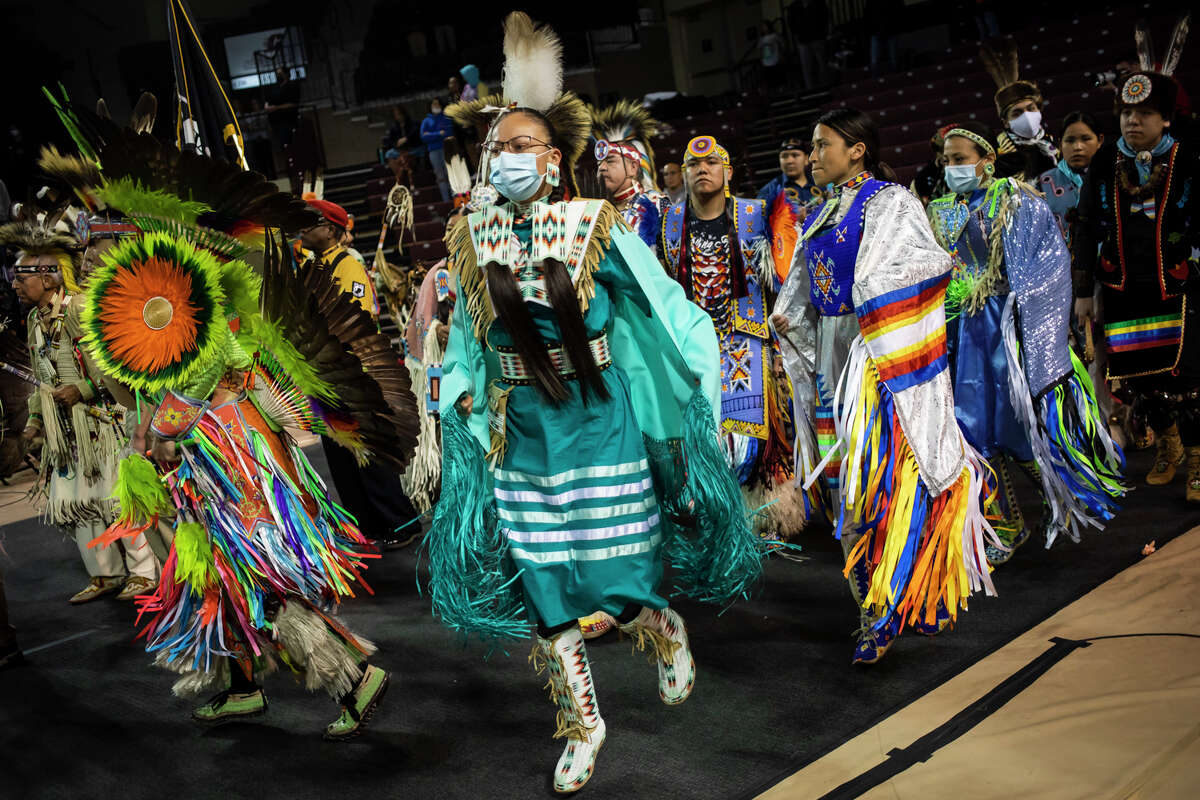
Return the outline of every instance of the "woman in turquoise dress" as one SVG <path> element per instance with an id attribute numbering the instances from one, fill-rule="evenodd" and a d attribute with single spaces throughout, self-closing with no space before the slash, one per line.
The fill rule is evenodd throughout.
<path id="1" fill-rule="evenodd" d="M 549 672 L 551 696 L 558 706 L 556 738 L 567 738 L 553 778 L 556 792 L 574 792 L 587 782 L 606 736 L 578 619 L 599 610 L 611 614 L 641 649 L 649 646 L 658 666 L 660 699 L 669 706 L 683 702 L 693 689 L 695 670 L 683 621 L 660 590 L 665 558 L 676 568 L 679 593 L 724 604 L 744 595 L 761 575 L 760 544 L 751 529 L 736 481 L 718 446 L 716 409 L 720 393 L 718 343 L 711 321 L 660 268 L 654 255 L 605 200 L 562 200 L 589 132 L 586 109 L 573 94 L 539 92 L 542 101 L 507 94 L 524 70 L 510 57 L 505 66 L 505 94 L 451 107 L 448 112 L 461 124 L 490 123 L 481 170 L 491 185 L 476 187 L 475 210 L 450 231 L 447 248 L 457 296 L 443 368 L 443 489 L 425 545 L 430 557 L 430 589 L 435 611 L 451 628 L 488 639 L 523 638 L 535 626 L 534 665 Z M 506 22 L 506 54 L 513 36 L 538 37 L 526 16 L 515 11 Z"/>

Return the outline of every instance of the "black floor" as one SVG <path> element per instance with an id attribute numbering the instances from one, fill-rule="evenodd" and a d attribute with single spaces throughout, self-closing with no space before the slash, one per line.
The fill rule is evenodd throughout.
<path id="1" fill-rule="evenodd" d="M 200 731 L 187 720 L 191 704 L 170 695 L 171 676 L 151 668 L 135 637 L 132 606 L 107 599 L 76 608 L 65 600 L 86 582 L 73 545 L 53 530 L 32 521 L 3 527 L 10 610 L 31 663 L 0 673 L 0 798 L 214 797 L 359 798 L 535 798 L 552 796 L 549 777 L 562 745 L 552 739 L 555 710 L 527 662 L 527 643 L 484 662 L 480 647 L 463 648 L 432 616 L 417 588 L 412 550 L 389 554 L 368 573 L 377 594 L 345 604 L 347 624 L 381 645 L 377 663 L 393 671 L 393 685 L 369 732 L 348 744 L 325 744 L 318 734 L 337 712 L 329 698 L 308 695 L 288 676 L 269 682 L 270 713 L 259 721 Z M 852 668 L 849 662 L 857 616 L 837 568 L 840 548 L 825 536 L 804 539 L 807 563 L 772 562 L 760 596 L 719 616 L 712 607 L 679 605 L 689 624 L 698 670 L 695 694 L 680 708 L 667 708 L 657 698 L 655 669 L 612 636 L 589 648 L 608 738 L 585 796 L 623 798 L 749 798 L 946 680 L 1134 562 L 1149 539 L 1161 544 L 1200 523 L 1200 509 L 1184 507 L 1182 478 L 1165 490 L 1139 486 L 1110 530 L 1046 551 L 1031 542 L 995 575 L 1000 598 L 978 598 L 954 630 L 934 639 L 906 634 L 874 668 Z M 1143 475 L 1150 457 L 1144 452 L 1131 458 L 1130 475 Z"/>

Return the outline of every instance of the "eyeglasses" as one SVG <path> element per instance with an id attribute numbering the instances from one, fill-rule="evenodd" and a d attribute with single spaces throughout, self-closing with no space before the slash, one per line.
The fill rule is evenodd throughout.
<path id="1" fill-rule="evenodd" d="M 721 158 L 715 155 L 699 159 L 695 158 L 688 158 L 683 165 L 685 170 L 690 170 L 702 164 L 706 164 L 710 166 L 718 167 L 723 166 L 723 162 Z"/>
<path id="2" fill-rule="evenodd" d="M 508 140 L 492 140 L 482 144 L 482 148 L 494 156 L 505 151 L 516 154 L 527 152 L 536 147 L 544 147 L 548 149 L 552 149 L 551 145 L 532 136 L 523 135 L 514 137 Z"/>

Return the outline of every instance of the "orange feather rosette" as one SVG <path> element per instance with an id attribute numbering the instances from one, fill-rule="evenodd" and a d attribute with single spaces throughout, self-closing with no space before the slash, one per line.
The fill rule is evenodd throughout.
<path id="1" fill-rule="evenodd" d="M 165 234 L 148 234 L 140 238 L 127 240 L 105 254 L 102 265 L 91 280 L 83 313 L 85 345 L 103 369 L 133 389 L 150 392 L 183 387 L 198 371 L 207 369 L 222 354 L 229 339 L 223 306 L 225 300 L 220 281 L 220 264 L 213 255 L 188 243 Z"/>

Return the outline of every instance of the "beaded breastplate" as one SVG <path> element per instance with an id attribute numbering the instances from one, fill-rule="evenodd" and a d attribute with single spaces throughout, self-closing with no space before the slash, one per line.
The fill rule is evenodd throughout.
<path id="1" fill-rule="evenodd" d="M 872 178 L 866 178 L 843 218 L 827 227 L 821 227 L 832 217 L 840 201 L 837 197 L 828 200 L 818 213 L 807 218 L 803 228 L 810 282 L 810 297 L 813 305 L 822 316 L 838 316 L 854 312 L 852 294 L 856 261 L 862 237 L 866 203 L 888 183 Z"/>

